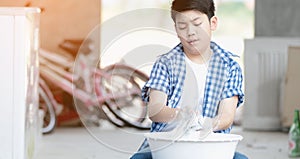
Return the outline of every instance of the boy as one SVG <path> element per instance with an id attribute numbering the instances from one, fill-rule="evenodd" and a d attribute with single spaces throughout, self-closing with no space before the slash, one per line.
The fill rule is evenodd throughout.
<path id="1" fill-rule="evenodd" d="M 174 0 L 171 7 L 172 11 L 171 13 L 175 26 L 176 31 L 181 43 L 167 53 L 159 57 L 153 66 L 149 80 L 142 89 L 142 97 L 148 104 L 148 113 L 152 122 L 151 132 L 171 131 L 176 127 L 175 122 L 189 115 L 192 106 L 182 97 L 194 96 L 190 94 L 190 88 L 197 89 L 197 98 L 193 100 L 195 101 L 196 111 L 199 119 L 203 118 L 208 118 L 212 120 L 214 124 L 212 127 L 214 132 L 223 133 L 230 133 L 231 127 L 237 107 L 243 103 L 244 95 L 242 91 L 242 83 L 243 79 L 241 69 L 237 62 L 231 58 L 236 56 L 224 50 L 214 42 L 211 42 L 211 37 L 212 31 L 216 30 L 218 20 L 214 13 L 215 9 L 213 0 Z M 137 153 L 131 159 L 144 158 L 152 158 L 146 139 Z M 185 82 L 188 76 L 195 76 L 196 83 Z M 234 159 L 247 157 L 239 153 L 235 153 Z M 193 71 L 187 71 L 189 67 Z"/>

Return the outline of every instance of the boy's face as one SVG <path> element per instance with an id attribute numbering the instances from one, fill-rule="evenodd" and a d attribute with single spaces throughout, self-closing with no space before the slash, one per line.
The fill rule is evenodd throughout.
<path id="1" fill-rule="evenodd" d="M 209 21 L 207 15 L 195 10 L 187 10 L 189 11 L 184 11 L 177 14 L 176 15 L 175 20 L 176 18 L 175 26 L 177 34 L 183 46 L 186 53 L 195 54 L 204 53 L 208 49 L 210 45 L 211 35 L 211 31 L 215 30 L 217 25 L 217 19 L 214 15 Z"/>

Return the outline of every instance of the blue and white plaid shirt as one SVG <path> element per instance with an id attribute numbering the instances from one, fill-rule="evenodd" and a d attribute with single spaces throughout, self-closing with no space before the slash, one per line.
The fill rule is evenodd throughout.
<path id="1" fill-rule="evenodd" d="M 210 117 L 216 117 L 219 105 L 219 104 L 222 99 L 229 98 L 234 96 L 238 96 L 238 102 L 237 107 L 243 103 L 244 95 L 242 89 L 242 84 L 243 78 L 241 69 L 238 63 L 231 58 L 234 57 L 239 57 L 226 51 L 219 46 L 215 43 L 211 41 L 211 47 L 213 54 L 211 58 L 209 63 L 208 72 L 206 78 L 206 82 L 204 94 L 203 107 L 203 116 Z M 167 106 L 174 108 L 178 106 L 182 91 L 185 78 L 186 70 L 185 58 L 182 44 L 179 44 L 169 52 L 160 56 L 154 64 L 151 72 L 149 81 L 147 81 L 145 85 L 142 89 L 142 99 L 147 102 L 149 101 L 149 90 L 153 89 L 161 91 L 167 94 Z M 165 127 L 167 123 L 153 122 L 151 128 L 150 132 L 159 132 Z M 221 133 L 230 133 L 231 127 L 227 129 L 219 131 Z M 142 148 L 148 144 L 145 141 L 141 148 Z"/>

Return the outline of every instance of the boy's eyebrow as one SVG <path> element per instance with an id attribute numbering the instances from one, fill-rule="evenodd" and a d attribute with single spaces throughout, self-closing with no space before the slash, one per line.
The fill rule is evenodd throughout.
<path id="1" fill-rule="evenodd" d="M 199 17 L 197 17 L 191 20 L 192 22 L 197 20 L 201 18 Z"/>
<path id="2" fill-rule="evenodd" d="M 192 18 L 191 22 L 198 21 L 196 20 L 201 19 L 201 17 L 197 17 L 193 19 Z M 186 24 L 186 22 L 178 21 L 179 24 Z"/>

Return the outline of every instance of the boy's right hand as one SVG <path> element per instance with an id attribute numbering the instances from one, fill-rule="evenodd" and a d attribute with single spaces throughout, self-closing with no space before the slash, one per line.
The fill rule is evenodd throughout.
<path id="1" fill-rule="evenodd" d="M 194 119 L 197 115 L 197 114 L 196 110 L 190 107 L 186 106 L 187 107 L 179 108 L 174 108 L 178 110 L 176 110 L 176 115 L 174 119 L 175 120 L 170 121 L 172 122 L 175 122 L 180 123 L 178 122 L 186 121 Z"/>
<path id="2" fill-rule="evenodd" d="M 197 111 L 194 109 L 190 107 L 186 107 L 179 109 L 177 114 L 175 118 L 172 122 L 176 122 L 177 126 L 170 132 L 174 138 L 175 139 L 182 136 L 183 135 L 189 130 L 191 126 L 194 122 L 194 120 L 197 116 Z"/>

